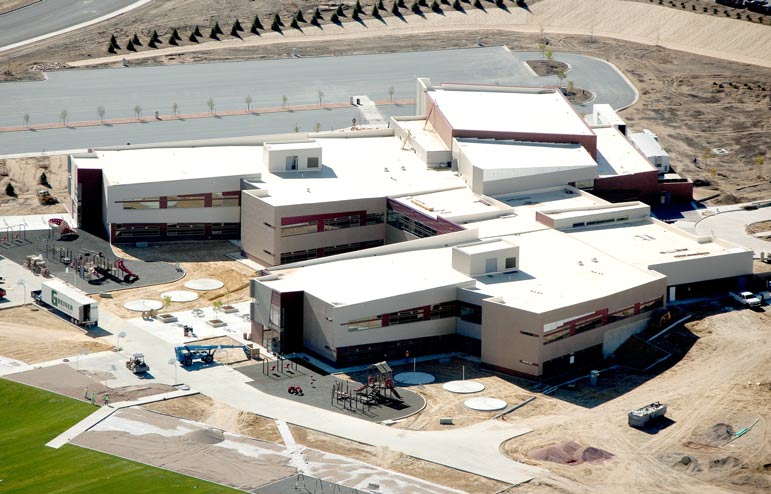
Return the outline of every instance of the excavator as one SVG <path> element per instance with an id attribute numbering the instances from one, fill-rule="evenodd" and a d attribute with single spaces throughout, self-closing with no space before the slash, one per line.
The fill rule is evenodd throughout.
<path id="1" fill-rule="evenodd" d="M 49 192 L 51 191 L 43 189 L 38 191 L 36 195 L 40 204 L 45 205 L 52 205 L 58 203 L 58 199 Z"/>

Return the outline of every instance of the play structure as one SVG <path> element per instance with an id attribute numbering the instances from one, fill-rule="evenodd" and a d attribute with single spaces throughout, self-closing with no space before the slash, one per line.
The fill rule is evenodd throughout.
<path id="1" fill-rule="evenodd" d="M 52 232 L 58 229 L 59 233 L 59 240 L 63 240 L 75 238 L 78 235 L 76 229 L 70 226 L 68 222 L 61 218 L 52 218 L 48 220 L 48 224 Z"/>
<path id="2" fill-rule="evenodd" d="M 356 409 L 360 407 L 378 405 L 395 402 L 404 402 L 394 385 L 392 368 L 384 361 L 369 366 L 367 370 L 367 378 L 364 384 L 357 387 L 348 381 L 339 381 L 333 384 L 332 397 L 333 402 L 342 403 L 344 408 Z"/>
<path id="3" fill-rule="evenodd" d="M 113 259 L 100 252 L 90 251 L 86 249 L 75 250 L 64 247 L 54 246 L 50 247 L 46 241 L 41 248 L 46 258 L 50 252 L 52 258 L 66 265 L 71 269 L 82 279 L 93 280 L 92 284 L 109 279 L 118 283 L 124 283 L 131 284 L 139 280 L 139 276 L 128 268 L 127 268 L 123 259 Z"/>
<path id="4" fill-rule="evenodd" d="M 149 372 L 150 368 L 146 363 L 144 357 L 143 353 L 135 353 L 125 362 L 126 368 L 135 374 L 141 374 Z"/>
<path id="5" fill-rule="evenodd" d="M 125 261 L 121 259 L 115 260 L 115 267 L 125 274 L 123 276 L 123 281 L 126 283 L 133 283 L 139 280 L 139 276 L 133 272 L 125 266 Z"/>
<path id="6" fill-rule="evenodd" d="M 24 267 L 34 273 L 42 276 L 46 278 L 50 277 L 50 271 L 48 267 L 46 259 L 41 255 L 28 255 L 25 259 Z"/>
<path id="7" fill-rule="evenodd" d="M 8 248 L 27 243 L 27 227 L 23 224 L 17 225 L 7 226 L 4 232 L 0 232 L 0 247 Z"/>
<path id="8" fill-rule="evenodd" d="M 245 345 L 185 345 L 175 347 L 176 360 L 184 367 L 190 367 L 196 360 L 208 365 L 214 362 L 216 351 L 220 349 L 233 348 L 241 348 L 244 352 L 247 358 L 251 358 L 252 353 L 250 348 Z"/>
<path id="9" fill-rule="evenodd" d="M 275 360 L 263 360 L 263 374 L 271 377 L 277 379 L 288 377 L 293 377 L 302 374 L 298 369 L 297 363 L 288 359 L 281 355 L 277 355 Z"/>

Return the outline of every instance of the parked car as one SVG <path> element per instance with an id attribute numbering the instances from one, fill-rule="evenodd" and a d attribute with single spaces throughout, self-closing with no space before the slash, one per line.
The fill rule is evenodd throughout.
<path id="1" fill-rule="evenodd" d="M 733 292 L 729 292 L 729 294 L 735 301 L 744 306 L 749 307 L 759 307 L 761 304 L 761 299 L 756 296 L 751 292 L 747 291 L 737 293 Z"/>

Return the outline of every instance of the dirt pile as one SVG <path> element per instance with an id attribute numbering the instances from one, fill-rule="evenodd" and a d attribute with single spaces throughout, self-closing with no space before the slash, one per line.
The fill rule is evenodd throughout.
<path id="1" fill-rule="evenodd" d="M 709 467 L 710 470 L 716 470 L 737 468 L 741 466 L 742 462 L 738 458 L 729 455 L 729 456 L 714 458 L 710 460 Z"/>
<path id="2" fill-rule="evenodd" d="M 224 434 L 222 431 L 214 429 L 202 429 L 194 431 L 188 433 L 183 436 L 186 440 L 201 444 L 216 444 L 224 441 Z"/>
<path id="3" fill-rule="evenodd" d="M 702 471 L 699 461 L 695 457 L 688 455 L 684 455 L 672 466 L 677 470 L 689 473 L 696 473 Z"/>
<path id="4" fill-rule="evenodd" d="M 564 464 L 576 465 L 587 462 L 594 462 L 603 461 L 612 458 L 613 454 L 604 450 L 590 446 L 584 446 L 572 441 L 556 444 L 549 446 L 532 450 L 527 454 L 530 458 L 538 460 Z"/>
<path id="5" fill-rule="evenodd" d="M 731 439 L 735 432 L 733 428 L 730 424 L 722 423 L 717 423 L 707 430 L 703 437 L 704 442 L 711 445 L 717 445 L 722 444 Z"/>

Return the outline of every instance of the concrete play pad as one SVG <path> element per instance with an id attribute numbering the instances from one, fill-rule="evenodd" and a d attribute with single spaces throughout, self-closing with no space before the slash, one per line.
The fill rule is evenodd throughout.
<path id="1" fill-rule="evenodd" d="M 479 411 L 491 411 L 500 410 L 506 407 L 506 402 L 502 400 L 487 397 L 470 398 L 463 403 L 468 408 Z"/>
<path id="2" fill-rule="evenodd" d="M 401 384 L 408 385 L 417 385 L 426 384 L 434 382 L 435 378 L 433 375 L 427 373 L 419 372 L 405 372 L 403 373 L 399 373 L 394 376 L 395 381 Z"/>
<path id="3" fill-rule="evenodd" d="M 214 279 L 203 278 L 199 279 L 190 280 L 184 283 L 184 286 L 189 289 L 198 290 L 200 291 L 215 290 L 223 287 L 225 285 L 222 281 Z"/>
<path id="4" fill-rule="evenodd" d="M 172 302 L 188 302 L 197 300 L 200 297 L 197 293 L 189 291 L 170 291 L 161 293 L 161 298 L 164 299 L 168 296 Z"/>
<path id="5" fill-rule="evenodd" d="M 461 381 L 451 381 L 443 384 L 443 389 L 452 393 L 465 394 L 473 393 L 481 391 L 485 389 L 485 385 L 481 383 L 473 381 L 467 381 L 463 380 Z"/>
<path id="6" fill-rule="evenodd" d="M 140 312 L 144 312 L 152 310 L 158 310 L 163 307 L 163 303 L 155 300 L 141 299 L 125 302 L 123 307 L 131 311 Z"/>

